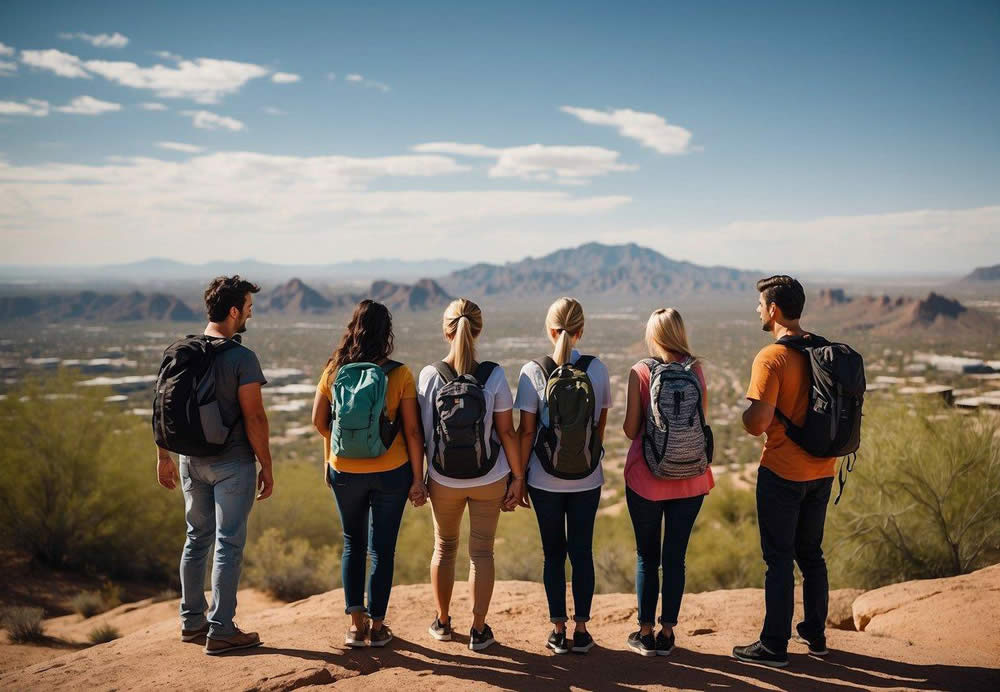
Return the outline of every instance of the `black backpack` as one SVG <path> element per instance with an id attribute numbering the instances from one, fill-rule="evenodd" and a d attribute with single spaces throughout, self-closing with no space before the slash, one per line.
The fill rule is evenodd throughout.
<path id="1" fill-rule="evenodd" d="M 776 408 L 775 415 L 784 425 L 788 437 L 810 455 L 821 458 L 854 456 L 846 461 L 847 473 L 852 470 L 860 443 L 862 411 L 866 382 L 862 356 L 846 344 L 829 342 L 821 336 L 809 334 L 804 336 L 783 337 L 776 342 L 804 354 L 809 362 L 811 381 L 806 419 L 801 427 L 795 426 L 787 416 Z M 838 473 L 839 489 L 835 504 L 839 503 L 846 480 L 843 463 Z"/>
<path id="2" fill-rule="evenodd" d="M 484 388 L 491 374 L 498 365 L 489 361 L 478 364 L 473 373 L 458 375 L 450 365 L 442 360 L 433 365 L 443 381 L 435 396 L 433 415 L 433 443 L 431 461 L 436 471 L 447 477 L 458 479 L 468 479 L 482 477 L 493 469 L 499 456 L 500 444 L 493 433 L 487 441 L 485 434 L 485 420 L 487 409 Z"/>
<path id="3" fill-rule="evenodd" d="M 591 475 L 602 461 L 603 447 L 594 419 L 597 405 L 593 384 L 586 372 L 595 357 L 581 354 L 576 362 L 557 365 L 550 356 L 534 361 L 541 369 L 545 377 L 544 390 L 539 393 L 541 404 L 533 449 L 544 470 L 555 477 L 567 480 L 583 479 Z"/>
<path id="4" fill-rule="evenodd" d="M 238 341 L 202 335 L 192 335 L 176 341 L 165 350 L 156 383 L 153 404 L 152 425 L 156 444 L 161 448 L 183 455 L 205 457 L 221 454 L 236 422 L 224 423 L 216 396 L 215 359 L 218 355 L 239 345 Z"/>

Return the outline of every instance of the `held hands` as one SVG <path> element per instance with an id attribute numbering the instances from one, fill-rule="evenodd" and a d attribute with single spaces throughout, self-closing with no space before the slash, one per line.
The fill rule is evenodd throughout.
<path id="1" fill-rule="evenodd" d="M 513 511 L 519 506 L 529 506 L 525 503 L 526 491 L 526 486 L 523 478 L 513 478 L 507 488 L 507 493 L 502 503 L 501 510 L 508 512 Z"/>
<path id="2" fill-rule="evenodd" d="M 408 497 L 414 507 L 419 507 L 425 504 L 427 499 L 428 493 L 427 489 L 422 480 L 418 479 L 415 479 L 410 489 Z"/>
<path id="3" fill-rule="evenodd" d="M 179 481 L 178 471 L 175 463 L 169 455 L 163 455 L 158 457 L 157 462 L 157 480 L 159 485 L 170 490 L 175 489 Z"/>

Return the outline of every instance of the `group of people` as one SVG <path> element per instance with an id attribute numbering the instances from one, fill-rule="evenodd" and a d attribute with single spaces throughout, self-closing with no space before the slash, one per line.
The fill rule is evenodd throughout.
<path id="1" fill-rule="evenodd" d="M 349 647 L 385 646 L 394 638 L 387 622 L 398 532 L 407 501 L 417 508 L 429 501 L 435 529 L 430 575 L 436 606 L 427 635 L 443 642 L 453 638 L 451 603 L 462 520 L 467 512 L 472 610 L 468 646 L 478 652 L 496 641 L 487 620 L 494 584 L 494 540 L 501 512 L 531 507 L 536 517 L 543 550 L 541 570 L 552 629 L 545 646 L 556 654 L 588 652 L 595 644 L 587 626 L 596 582 L 592 546 L 602 487 L 605 426 L 613 398 L 607 366 L 581 348 L 585 330 L 584 310 L 578 300 L 562 297 L 550 306 L 543 323 L 553 351 L 523 365 L 513 394 L 503 367 L 477 352 L 485 318 L 479 306 L 467 299 L 454 300 L 442 314 L 443 358 L 414 374 L 392 359 L 394 339 L 390 310 L 371 299 L 359 303 L 319 379 L 311 419 L 324 444 L 323 476 L 334 497 L 343 532 L 342 576 Z M 260 393 L 265 378 L 255 353 L 238 342 L 252 313 L 257 286 L 236 276 L 216 278 L 204 293 L 209 322 L 203 334 L 168 350 L 158 381 L 154 420 L 159 484 L 183 489 L 188 533 L 181 560 L 181 639 L 204 643 L 208 655 L 259 645 L 258 633 L 241 631 L 233 622 L 248 515 L 255 500 L 265 500 L 274 488 L 267 419 Z M 685 582 L 685 553 L 698 512 L 714 485 L 705 364 L 690 348 L 682 316 L 672 307 L 652 312 L 644 330 L 648 354 L 629 370 L 623 432 L 631 441 L 625 464 L 626 502 L 636 538 L 638 626 L 624 644 L 643 657 L 671 654 Z M 732 650 L 737 659 L 774 666 L 786 666 L 793 613 L 794 561 L 802 571 L 805 616 L 796 633 L 814 655 L 826 655 L 827 574 L 821 546 L 835 459 L 812 456 L 788 436 L 788 425 L 802 425 L 809 405 L 810 369 L 804 353 L 777 340 L 813 338 L 798 325 L 806 297 L 799 281 L 781 274 L 758 281 L 760 324 L 777 339 L 754 359 L 742 422 L 749 435 L 766 435 L 757 482 L 757 507 L 765 572 L 765 619 L 758 642 Z M 169 402 L 178 399 L 181 377 L 169 373 L 198 361 L 176 355 L 181 347 L 211 356 L 198 384 L 194 426 L 203 432 L 201 446 L 181 443 Z M 203 594 L 207 553 L 215 543 L 211 610 Z M 566 557 L 572 570 L 573 630 L 568 630 Z M 169 451 L 181 452 L 178 471 Z M 219 419 L 222 432 L 209 440 Z"/>

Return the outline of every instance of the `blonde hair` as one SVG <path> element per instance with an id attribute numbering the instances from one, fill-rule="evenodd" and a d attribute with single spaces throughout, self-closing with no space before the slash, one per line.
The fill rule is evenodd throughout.
<path id="1" fill-rule="evenodd" d="M 694 360 L 698 360 L 689 347 L 686 331 L 683 320 L 679 312 L 672 308 L 662 308 L 653 312 L 648 319 L 645 332 L 645 343 L 651 356 L 666 355 L 668 351 Z"/>
<path id="2" fill-rule="evenodd" d="M 581 304 L 575 299 L 568 297 L 562 297 L 554 302 L 548 310 L 545 322 L 547 334 L 555 346 L 553 358 L 558 366 L 567 363 L 571 355 L 574 337 L 579 337 L 584 327 L 584 313 Z M 552 337 L 552 330 L 558 330 L 558 337 Z"/>
<path id="3" fill-rule="evenodd" d="M 475 340 L 482 331 L 483 323 L 481 311 L 478 305 L 471 301 L 460 297 L 450 303 L 443 314 L 443 330 L 445 337 L 450 340 L 452 344 L 451 348 L 454 355 L 454 362 L 453 366 L 457 374 L 466 374 L 472 371 L 472 367 L 475 362 Z"/>

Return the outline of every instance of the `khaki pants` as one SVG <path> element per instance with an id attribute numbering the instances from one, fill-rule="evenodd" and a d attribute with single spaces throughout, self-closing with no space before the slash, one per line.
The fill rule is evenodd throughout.
<path id="1" fill-rule="evenodd" d="M 469 554 L 471 562 L 469 580 L 473 598 L 473 615 L 483 617 L 487 614 L 495 582 L 494 555 L 494 541 L 503 499 L 506 493 L 507 479 L 503 478 L 491 484 L 469 488 L 453 488 L 431 481 L 429 490 L 435 529 L 435 547 L 431 563 L 431 577 L 438 603 L 446 605 L 450 603 L 455 577 L 455 565 L 462 517 L 468 504 L 470 521 Z"/>

